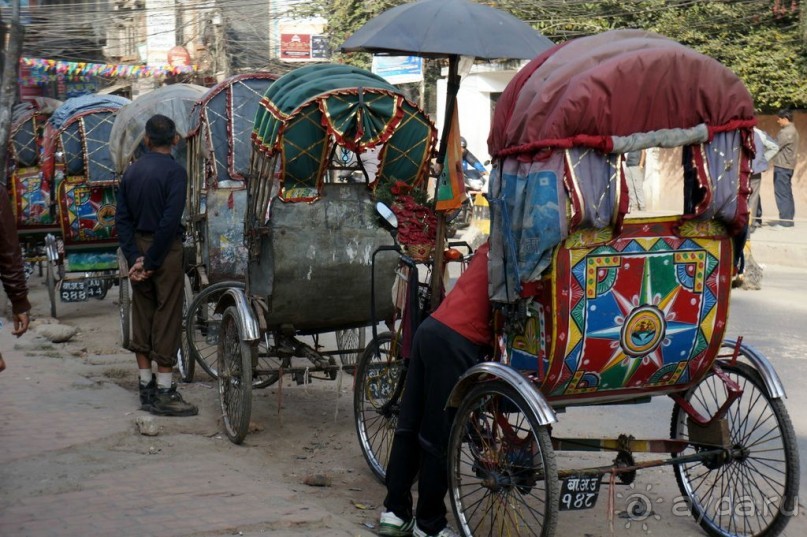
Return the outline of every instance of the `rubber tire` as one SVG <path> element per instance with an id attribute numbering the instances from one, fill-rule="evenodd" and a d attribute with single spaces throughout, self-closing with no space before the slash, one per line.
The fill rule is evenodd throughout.
<path id="1" fill-rule="evenodd" d="M 189 277 L 185 274 L 184 278 L 183 299 L 183 308 L 182 327 L 180 333 L 180 346 L 177 352 L 177 367 L 180 378 L 182 382 L 188 383 L 192 382 L 194 377 L 196 360 L 192 357 L 185 327 L 187 320 L 187 313 L 189 305 L 193 298 L 193 294 L 191 284 Z"/>
<path id="2" fill-rule="evenodd" d="M 131 295 L 130 282 L 128 276 L 119 276 L 119 312 L 120 324 L 121 346 L 125 349 L 129 350 L 131 339 Z"/>
<path id="3" fill-rule="evenodd" d="M 56 302 L 57 298 L 56 293 L 56 280 L 55 276 L 56 272 L 56 268 L 54 262 L 48 260 L 46 268 L 46 278 L 47 290 L 50 303 L 50 316 L 55 319 L 57 318 L 57 311 Z"/>
<path id="4" fill-rule="evenodd" d="M 356 368 L 354 382 L 354 418 L 358 441 L 364 457 L 375 477 L 384 484 L 391 445 L 398 419 L 398 405 L 393 406 L 388 416 L 383 416 L 378 412 L 382 405 L 388 402 L 394 392 L 397 383 L 405 383 L 404 363 L 399 354 L 400 346 L 397 340 L 393 343 L 393 335 L 388 331 L 377 336 L 364 350 Z M 389 366 L 379 370 L 377 366 L 385 363 Z M 376 349 L 380 349 L 381 355 L 376 355 Z M 379 384 L 374 378 L 381 380 L 384 384 Z"/>
<path id="5" fill-rule="evenodd" d="M 739 425 L 744 427 L 751 423 L 756 427 L 760 420 L 736 414 L 737 419 L 731 420 L 732 409 L 750 400 L 755 408 L 758 403 L 765 402 L 776 421 L 781 438 L 782 448 L 786 468 L 783 472 L 785 483 L 778 502 L 769 504 L 768 509 L 779 509 L 768 525 L 752 535 L 760 537 L 779 535 L 789 521 L 791 513 L 798 509 L 795 505 L 799 488 L 799 459 L 795 432 L 782 399 L 771 399 L 758 372 L 750 366 L 742 363 L 735 364 L 719 363 L 720 367 L 744 388 L 744 393 L 729 409 L 727 416 L 733 441 L 740 429 L 730 427 Z M 723 537 L 737 535 L 729 529 L 721 527 L 719 522 L 713 521 L 706 512 L 712 504 L 708 501 L 704 507 L 699 499 L 693 496 L 685 467 L 693 468 L 703 476 L 720 470 L 731 471 L 735 465 L 747 467 L 740 471 L 739 478 L 759 474 L 767 468 L 772 468 L 770 449 L 766 447 L 763 462 L 758 466 L 746 462 L 754 456 L 741 461 L 733 461 L 717 468 L 711 469 L 701 463 L 691 463 L 687 465 L 674 465 L 674 470 L 679 489 L 689 503 L 693 517 L 710 536 Z M 686 414 L 677 403 L 673 409 L 671 423 L 671 438 L 676 439 L 684 437 L 683 430 L 686 426 Z M 707 394 L 716 397 L 715 385 L 723 386 L 719 378 L 713 385 L 714 374 L 710 373 L 684 395 L 687 400 L 691 399 L 701 386 L 706 384 Z M 752 489 L 742 486 L 742 498 Z M 759 513 L 749 515 L 754 521 L 759 519 Z M 724 500 L 726 496 L 719 496 L 718 500 Z M 762 424 L 768 421 L 770 417 L 763 419 Z M 692 454 L 693 449 L 682 454 Z M 770 496 L 762 495 L 762 501 Z M 714 400 L 715 408 L 720 405 Z M 763 491 L 756 485 L 756 491 Z M 762 438 L 769 437 L 767 432 Z"/>
<path id="6" fill-rule="evenodd" d="M 230 440 L 236 444 L 242 443 L 248 431 L 251 412 L 252 368 L 257 352 L 256 345 L 242 340 L 244 331 L 235 306 L 230 306 L 223 312 L 220 335 L 218 343 L 220 369 L 218 379 L 220 404 L 225 432 Z"/>
<path id="7" fill-rule="evenodd" d="M 499 379 L 473 385 L 459 405 L 451 430 L 448 448 L 449 495 L 460 535 L 467 536 L 532 535 L 547 537 L 554 535 L 558 517 L 560 488 L 556 459 L 547 426 L 539 424 L 536 416 L 530 412 L 524 396 L 510 385 Z M 525 432 L 527 427 L 531 428 L 529 434 L 518 438 L 519 443 L 527 443 L 531 437 L 540 454 L 540 467 L 544 469 L 543 479 L 511 461 L 513 452 L 504 447 L 513 443 L 492 441 L 481 447 L 472 447 L 474 440 L 469 439 L 469 432 L 476 421 L 474 416 L 486 401 L 502 400 L 505 404 L 496 408 L 506 407 L 519 413 L 519 431 Z M 518 467 L 521 473 L 529 473 L 529 484 L 502 486 L 498 491 L 482 486 L 482 479 L 476 466 L 482 455 L 491 474 L 513 475 Z M 539 482 L 544 484 L 544 500 L 538 500 L 530 507 L 513 507 L 532 497 Z M 497 514 L 486 511 L 480 515 L 469 506 L 505 509 Z M 534 518 L 526 521 L 522 517 L 524 513 L 534 513 Z M 476 486 L 484 497 L 474 496 L 472 488 Z M 497 420 L 501 413 L 495 409 L 493 418 Z M 542 518 L 539 507 L 542 503 L 544 510 Z M 508 416 L 507 420 L 512 421 L 514 417 Z M 492 524 L 485 528 L 487 521 Z M 473 451 L 480 452 L 478 457 Z M 510 522 L 513 526 L 505 527 Z"/>

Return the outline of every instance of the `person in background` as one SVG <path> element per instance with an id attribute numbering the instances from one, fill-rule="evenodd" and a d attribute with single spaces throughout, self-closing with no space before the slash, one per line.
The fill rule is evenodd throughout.
<path id="1" fill-rule="evenodd" d="M 157 113 L 146 122 L 144 141 L 148 151 L 128 167 L 123 175 L 118 192 L 116 222 L 121 249 L 130 266 L 129 277 L 132 284 L 132 313 L 133 333 L 129 349 L 134 350 L 139 370 L 141 409 L 157 415 L 176 416 L 197 415 L 197 407 L 184 401 L 176 389 L 172 375 L 180 343 L 184 282 L 181 219 L 185 203 L 187 176 L 185 169 L 172 158 L 171 149 L 179 140 L 173 120 Z M 152 361 L 157 363 L 156 378 L 152 371 Z"/>
<path id="2" fill-rule="evenodd" d="M 385 510 L 380 517 L 379 535 L 397 537 L 412 535 L 419 537 L 452 537 L 457 534 L 447 525 L 445 498 L 448 489 L 447 450 L 453 412 L 445 407 L 450 391 L 464 372 L 491 354 L 492 335 L 487 266 L 488 245 L 484 244 L 476 252 L 470 264 L 435 312 L 421 323 L 416 332 L 398 421 L 390 453 L 386 476 L 387 495 L 384 501 Z M 411 489 L 417 476 L 418 482 L 417 508 L 413 517 L 413 500 Z"/>
<path id="3" fill-rule="evenodd" d="M 20 338 L 29 328 L 31 306 L 28 297 L 28 291 L 21 250 L 19 245 L 15 221 L 8 191 L 4 185 L 0 184 L 0 277 L 5 292 L 12 306 L 12 315 L 13 325 L 12 334 Z M 0 356 L 0 372 L 4 370 L 6 366 L 1 353 Z"/>
<path id="4" fill-rule="evenodd" d="M 627 152 L 625 157 L 626 177 L 628 185 L 630 206 L 630 211 L 638 210 L 640 211 L 645 210 L 644 183 L 644 165 L 645 155 L 643 150 Z"/>
<path id="5" fill-rule="evenodd" d="M 462 160 L 463 170 L 473 169 L 483 175 L 488 173 L 483 163 L 467 149 L 467 142 L 464 137 L 460 137 L 460 142 L 462 150 Z"/>
<path id="6" fill-rule="evenodd" d="M 751 194 L 748 201 L 749 209 L 750 231 L 752 232 L 761 225 L 761 220 L 758 216 L 760 203 L 760 190 L 762 177 L 762 173 L 768 169 L 769 162 L 778 151 L 779 147 L 771 137 L 765 132 L 758 128 L 754 127 L 754 135 L 755 155 L 751 165 L 751 171 L 750 182 Z"/>
<path id="7" fill-rule="evenodd" d="M 799 144 L 799 134 L 793 122 L 793 112 L 787 108 L 778 111 L 778 123 L 781 128 L 776 139 L 779 149 L 771 161 L 774 166 L 774 193 L 779 215 L 779 222 L 772 224 L 772 228 L 790 227 L 794 225 L 795 208 L 791 181 L 797 161 L 797 155 Z"/>

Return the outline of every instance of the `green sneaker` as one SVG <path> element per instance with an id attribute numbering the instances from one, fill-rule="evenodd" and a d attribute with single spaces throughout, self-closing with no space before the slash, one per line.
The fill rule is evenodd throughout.
<path id="1" fill-rule="evenodd" d="M 415 519 L 412 518 L 407 521 L 400 518 L 392 512 L 385 511 L 381 514 L 378 535 L 389 537 L 407 537 L 412 535 L 415 524 Z"/>
<path id="2" fill-rule="evenodd" d="M 148 409 L 150 413 L 162 416 L 193 416 L 198 414 L 198 408 L 194 405 L 184 401 L 182 397 L 176 388 L 176 385 L 172 385 L 171 388 L 158 388 Z"/>

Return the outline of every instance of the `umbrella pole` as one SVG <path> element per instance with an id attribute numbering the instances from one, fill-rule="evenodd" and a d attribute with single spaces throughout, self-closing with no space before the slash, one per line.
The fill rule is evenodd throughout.
<path id="1" fill-rule="evenodd" d="M 446 233 L 447 225 L 445 212 L 439 210 L 437 217 L 436 237 L 431 279 L 431 311 L 435 311 L 442 300 L 444 261 L 444 253 L 446 241 Z M 459 55 L 451 55 L 449 59 L 449 70 L 447 84 L 447 93 L 444 124 L 437 158 L 437 162 L 443 166 L 447 152 L 448 140 L 460 82 L 460 78 L 458 73 Z M 434 199 L 436 203 L 439 184 L 439 179 L 435 185 Z"/>

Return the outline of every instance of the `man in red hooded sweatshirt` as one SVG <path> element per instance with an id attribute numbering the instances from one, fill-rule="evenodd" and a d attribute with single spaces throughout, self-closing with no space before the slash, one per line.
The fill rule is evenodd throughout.
<path id="1" fill-rule="evenodd" d="M 435 312 L 419 326 L 415 335 L 398 422 L 392 446 L 386 475 L 387 495 L 384 501 L 386 510 L 381 516 L 379 534 L 388 536 L 451 537 L 457 534 L 447 525 L 445 498 L 448 489 L 447 468 L 447 450 L 453 412 L 445 408 L 449 394 L 462 374 L 491 354 L 492 335 L 487 266 L 488 244 L 484 245 L 477 250 L 472 261 Z M 418 499 L 416 513 L 413 517 L 411 488 L 418 474 Z"/>

